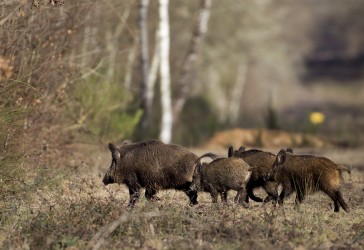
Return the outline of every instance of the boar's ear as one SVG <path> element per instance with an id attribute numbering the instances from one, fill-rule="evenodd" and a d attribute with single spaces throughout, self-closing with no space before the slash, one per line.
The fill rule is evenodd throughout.
<path id="1" fill-rule="evenodd" d="M 285 149 L 287 150 L 285 151 L 293 154 L 293 149 L 289 147 L 290 148 Z"/>
<path id="2" fill-rule="evenodd" d="M 197 164 L 195 168 L 195 174 L 201 174 L 202 166 L 202 164 Z"/>
<path id="3" fill-rule="evenodd" d="M 114 145 L 111 143 L 110 142 L 108 146 L 110 151 L 111 151 L 112 157 L 114 160 L 119 161 L 120 159 L 120 153 L 115 146 L 116 145 Z"/>
<path id="4" fill-rule="evenodd" d="M 122 143 L 122 145 L 128 145 L 132 143 L 132 141 L 130 140 L 124 140 Z"/>
<path id="5" fill-rule="evenodd" d="M 286 151 L 283 149 L 281 149 L 277 155 L 277 164 L 279 165 L 284 163 L 286 159 Z"/>
<path id="6" fill-rule="evenodd" d="M 240 146 L 239 148 L 239 152 L 240 151 L 244 152 L 245 151 L 245 147 L 244 146 Z"/>
<path id="7" fill-rule="evenodd" d="M 228 158 L 232 157 L 234 152 L 234 150 L 233 146 L 230 146 L 228 150 Z"/>

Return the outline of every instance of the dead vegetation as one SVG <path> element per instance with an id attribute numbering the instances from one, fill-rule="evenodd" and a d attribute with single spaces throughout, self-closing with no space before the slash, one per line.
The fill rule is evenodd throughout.
<path id="1" fill-rule="evenodd" d="M 330 146 L 330 142 L 323 139 L 318 136 L 315 136 L 311 134 L 297 133 L 291 133 L 284 131 L 264 129 L 243 129 L 237 128 L 216 133 L 213 137 L 203 144 L 203 146 L 208 148 L 212 147 L 226 148 L 230 146 L 233 146 L 237 148 L 243 145 L 250 147 L 263 147 L 267 148 L 282 147 L 302 147 L 321 148 Z"/>
<path id="2" fill-rule="evenodd" d="M 364 240 L 363 203 L 364 178 L 358 167 L 364 164 L 362 149 L 346 149 L 326 148 L 321 152 L 334 161 L 354 166 L 352 177 L 343 184 L 343 194 L 352 211 L 348 214 L 334 214 L 328 196 L 317 194 L 309 197 L 299 210 L 294 210 L 292 200 L 288 200 L 283 208 L 276 208 L 269 204 L 263 206 L 252 202 L 248 209 L 237 206 L 229 198 L 227 207 L 212 203 L 206 194 L 200 195 L 198 207 L 187 206 L 188 199 L 182 192 L 162 191 L 159 202 L 149 203 L 144 197 L 133 210 L 128 209 L 129 195 L 126 186 L 103 187 L 102 176 L 111 157 L 106 149 L 83 142 L 99 144 L 110 139 L 117 141 L 133 135 L 142 114 L 138 104 L 141 90 L 138 84 L 140 77 L 136 59 L 138 54 L 137 1 L 34 1 L 1 1 L 0 80 L 0 249 L 125 249 L 142 248 L 146 249 L 237 248 L 249 249 L 340 248 L 363 249 Z M 275 37 L 309 37 L 301 28 L 307 24 L 287 27 L 288 17 L 297 17 L 297 7 L 306 5 L 269 2 L 261 5 L 252 0 L 241 4 L 215 1 L 217 7 L 211 17 L 214 29 L 206 44 L 204 57 L 209 59 L 195 68 L 198 73 L 190 100 L 196 99 L 185 112 L 184 128 L 177 135 L 185 145 L 193 145 L 225 125 L 226 120 L 238 119 L 233 125 L 257 126 L 267 97 L 262 95 L 259 89 L 274 86 L 275 93 L 284 88 L 295 99 L 299 82 L 294 80 L 297 74 L 293 61 L 306 54 L 306 49 L 297 52 L 296 40 L 284 41 Z M 342 83 L 335 92 L 328 92 L 326 84 L 312 96 L 302 96 L 306 103 L 319 98 L 333 111 L 331 125 L 337 139 L 342 137 L 352 145 L 359 145 L 362 122 L 360 118 L 363 92 L 360 84 L 351 88 Z M 264 130 L 234 131 L 207 142 L 209 147 L 224 148 L 241 145 L 267 147 L 308 146 L 313 150 L 327 146 L 326 142 L 317 137 Z M 178 72 L 195 18 L 197 2 L 170 1 L 173 36 L 171 61 L 173 72 Z M 283 50 L 290 48 L 297 55 L 276 53 L 271 54 L 272 42 Z M 151 31 L 155 28 L 157 0 L 150 9 Z M 277 28 L 283 32 L 274 32 L 261 42 L 252 38 Z M 294 112 L 297 121 L 301 123 L 306 108 L 298 107 Z M 232 89 L 244 88 L 244 96 L 231 95 Z M 156 109 L 152 122 L 157 128 L 160 110 Z M 244 114 L 235 108 L 245 106 L 249 114 Z M 152 127 L 148 136 L 155 137 L 156 128 Z M 338 110 L 343 100 L 348 109 Z M 280 97 L 282 105 L 293 102 Z M 287 121 L 287 128 L 295 127 L 295 123 Z M 207 152 L 204 147 L 193 150 L 203 153 Z M 233 43 L 226 47 L 226 37 Z M 252 51 L 252 55 L 243 55 L 244 51 Z M 308 17 L 307 12 L 301 11 L 302 17 Z M 286 36 L 286 31 L 295 31 L 290 36 Z M 242 24 L 236 33 L 237 21 Z M 218 117 L 227 112 L 227 117 Z M 280 21 L 275 22 L 278 13 Z M 331 109 L 336 102 L 337 108 Z"/>
<path id="3" fill-rule="evenodd" d="M 150 203 L 143 197 L 133 210 L 128 208 L 129 196 L 126 185 L 103 186 L 102 177 L 110 157 L 106 146 L 101 148 L 90 145 L 75 145 L 64 150 L 69 155 L 58 164 L 67 164 L 62 169 L 46 174 L 49 178 L 47 186 L 39 189 L 32 200 L 20 206 L 17 210 L 18 219 L 8 231 L 1 230 L 2 239 L 1 244 L 2 248 L 29 249 L 101 249 L 140 248 L 144 249 L 181 248 L 193 248 L 198 247 L 204 249 L 229 248 L 258 249 L 276 248 L 283 249 L 306 248 L 341 248 L 362 249 L 364 245 L 363 199 L 364 177 L 363 172 L 354 169 L 351 177 L 346 179 L 342 191 L 351 209 L 350 213 L 334 213 L 330 199 L 324 194 L 319 193 L 307 197 L 306 201 L 298 209 L 294 209 L 294 197 L 287 200 L 282 208 L 267 204 L 263 206 L 259 203 L 252 202 L 248 209 L 233 203 L 233 197 L 228 199 L 228 205 L 212 204 L 208 194 L 199 194 L 199 205 L 192 207 L 188 206 L 188 198 L 181 192 L 168 190 L 160 192 L 161 201 Z M 257 190 L 257 195 L 264 195 L 263 190 Z"/>

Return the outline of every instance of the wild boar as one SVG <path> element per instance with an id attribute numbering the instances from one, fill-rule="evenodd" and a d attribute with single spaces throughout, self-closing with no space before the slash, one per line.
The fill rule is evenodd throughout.
<path id="1" fill-rule="evenodd" d="M 338 165 L 326 158 L 309 155 L 295 155 L 283 149 L 281 149 L 277 155 L 268 178 L 276 181 L 281 184 L 283 188 L 278 200 L 279 204 L 283 204 L 284 199 L 294 192 L 296 192 L 296 197 L 295 202 L 297 206 L 303 201 L 306 195 L 318 191 L 322 191 L 328 195 L 334 202 L 334 211 L 338 213 L 340 206 L 347 212 L 349 212 L 349 208 L 344 200 L 340 191 L 339 191 L 342 178 L 342 171 L 351 172 L 348 168 L 342 165 Z"/>
<path id="2" fill-rule="evenodd" d="M 245 149 L 242 145 L 237 151 L 233 147 L 229 147 L 228 152 L 228 157 L 237 157 L 242 158 L 245 162 L 251 166 L 254 166 L 250 177 L 247 183 L 246 188 L 248 195 L 246 198 L 246 202 L 249 202 L 249 198 L 257 202 L 261 202 L 263 201 L 260 197 L 256 197 L 253 192 L 254 189 L 261 187 L 267 192 L 268 196 L 264 200 L 265 204 L 266 203 L 272 200 L 276 201 L 278 198 L 278 183 L 273 181 L 267 181 L 266 178 L 267 175 L 270 171 L 273 163 L 276 157 L 274 154 L 260 150 L 256 149 L 245 150 Z"/>
<path id="3" fill-rule="evenodd" d="M 203 191 L 211 193 L 212 202 L 216 203 L 220 193 L 221 199 L 225 204 L 227 201 L 227 195 L 229 190 L 233 190 L 238 191 L 234 201 L 243 205 L 243 206 L 247 206 L 245 201 L 247 195 L 245 187 L 251 173 L 251 168 L 245 161 L 239 158 L 218 158 L 209 163 L 201 163 L 200 160 L 204 157 L 208 156 L 213 158 L 211 152 L 200 157 L 195 161 L 196 165 L 191 188 L 197 191 Z"/>
<path id="4" fill-rule="evenodd" d="M 146 142 L 134 143 L 128 142 L 123 144 L 118 148 L 110 143 L 109 148 L 111 152 L 112 158 L 111 166 L 106 173 L 102 181 L 106 185 L 114 183 L 125 184 L 129 190 L 130 200 L 129 205 L 133 207 L 139 198 L 141 188 L 145 188 L 145 198 L 150 201 L 160 199 L 155 196 L 158 190 L 165 189 L 172 189 L 181 190 L 185 192 L 189 198 L 192 205 L 197 204 L 197 192 L 190 189 L 194 168 L 194 163 L 198 156 L 179 145 L 165 144 L 156 140 L 144 141 Z"/>

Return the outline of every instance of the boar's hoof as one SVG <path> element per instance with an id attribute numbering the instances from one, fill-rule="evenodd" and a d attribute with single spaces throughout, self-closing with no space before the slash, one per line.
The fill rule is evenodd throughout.
<path id="1" fill-rule="evenodd" d="M 158 197 L 156 196 L 155 196 L 152 197 L 148 200 L 151 202 L 157 202 L 162 200 Z"/>
<path id="2" fill-rule="evenodd" d="M 199 204 L 197 200 L 193 201 L 192 200 L 189 204 L 190 206 L 194 206 Z"/>
<path id="3" fill-rule="evenodd" d="M 241 205 L 245 208 L 249 208 L 249 203 L 246 202 L 246 201 L 243 201 L 242 203 L 241 201 Z"/>

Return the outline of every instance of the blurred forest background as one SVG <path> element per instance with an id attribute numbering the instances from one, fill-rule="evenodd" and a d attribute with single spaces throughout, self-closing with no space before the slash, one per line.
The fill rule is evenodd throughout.
<path id="1" fill-rule="evenodd" d="M 172 141 L 190 146 L 197 145 L 203 142 L 217 131 L 236 127 L 253 128 L 266 128 L 321 133 L 345 145 L 360 145 L 364 121 L 363 109 L 364 23 L 361 17 L 364 5 L 360 0 L 343 1 L 339 0 L 306 1 L 294 2 L 285 0 L 214 1 L 209 9 L 208 30 L 204 35 L 187 79 L 185 103 L 174 123 Z M 28 1 L 2 0 L 1 5 L 1 101 L 2 143 L 16 141 L 14 137 L 26 135 L 28 141 L 34 139 L 47 143 L 93 142 L 100 143 L 125 139 L 159 138 L 161 124 L 160 77 L 157 73 L 152 86 L 152 100 L 148 104 L 148 123 L 141 124 L 147 108 L 143 100 L 144 90 L 141 57 L 143 41 L 140 34 L 140 10 L 142 1 Z M 171 106 L 181 95 L 184 69 L 199 22 L 199 17 L 204 1 L 175 1 L 169 4 Z M 147 74 L 156 69 L 155 56 L 158 52 L 158 1 L 150 1 L 145 22 L 147 33 Z M 307 116 L 314 111 L 322 112 L 327 119 L 317 128 L 313 128 Z"/>
<path id="2" fill-rule="evenodd" d="M 162 121 L 172 124 L 171 135 L 164 140 L 191 147 L 203 144 L 217 132 L 238 128 L 306 133 L 321 136 L 335 145 L 349 147 L 363 146 L 364 106 L 364 0 L 311 0 L 301 1 L 275 0 L 215 1 L 209 0 L 193 1 L 171 0 L 168 8 L 169 18 L 161 30 L 160 1 L 97 0 L 0 0 L 0 201 L 0 228 L 12 233 L 23 213 L 25 222 L 33 215 L 32 207 L 21 205 L 36 194 L 43 200 L 40 188 L 50 190 L 57 175 L 51 167 L 73 165 L 65 160 L 70 151 L 63 151 L 62 146 L 75 144 L 104 145 L 110 141 L 117 143 L 125 139 L 141 140 L 161 137 Z M 170 32 L 170 44 L 161 42 L 166 30 Z M 317 123 L 309 117 L 313 112 L 320 115 Z M 169 59 L 169 65 L 164 64 L 163 58 Z M 0 245 L 4 238 L 0 233 Z"/>

